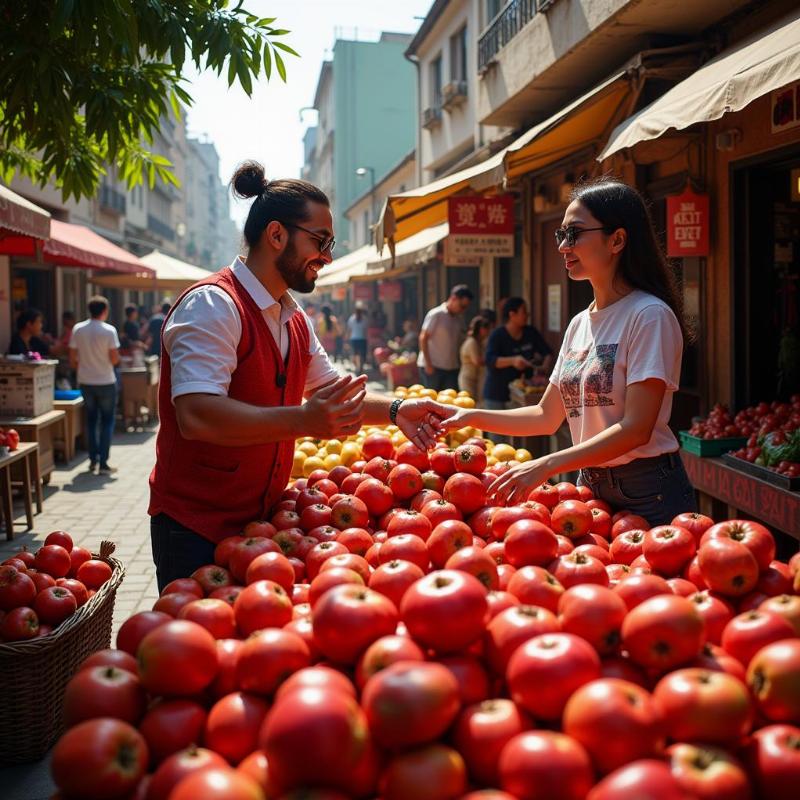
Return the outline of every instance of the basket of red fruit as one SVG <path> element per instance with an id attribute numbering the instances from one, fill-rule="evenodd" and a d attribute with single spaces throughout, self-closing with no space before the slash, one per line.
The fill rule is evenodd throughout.
<path id="1" fill-rule="evenodd" d="M 67 532 L 57 531 L 50 534 L 36 554 L 24 550 L 0 564 L 0 705 L 4 710 L 4 722 L 0 729 L 0 764 L 24 763 L 40 759 L 62 732 L 62 698 L 65 686 L 83 660 L 91 653 L 109 647 L 116 591 L 124 576 L 124 564 L 112 556 L 115 545 L 104 541 L 97 555 L 75 545 Z"/>

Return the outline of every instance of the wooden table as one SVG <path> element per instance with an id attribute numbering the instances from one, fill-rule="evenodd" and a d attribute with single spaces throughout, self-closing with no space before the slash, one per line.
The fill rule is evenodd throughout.
<path id="1" fill-rule="evenodd" d="M 800 493 L 790 491 L 731 467 L 719 458 L 700 457 L 681 449 L 680 454 L 692 484 L 701 494 L 701 510 L 716 519 L 735 518 L 740 511 L 800 541 Z"/>
<path id="2" fill-rule="evenodd" d="M 37 513 L 42 513 L 42 486 L 39 470 L 39 445 L 34 442 L 21 442 L 16 450 L 0 457 L 0 497 L 7 541 L 14 538 L 14 522 L 12 488 L 13 481 L 12 474 L 12 467 L 16 465 L 20 467 L 21 478 L 20 482 L 23 494 L 26 516 L 27 530 L 31 530 L 33 526 L 33 511 L 32 494 L 35 498 Z"/>
<path id="3" fill-rule="evenodd" d="M 19 431 L 21 442 L 36 442 L 39 446 L 39 464 L 41 480 L 49 484 L 50 476 L 54 468 L 54 441 L 60 435 L 63 440 L 65 437 L 66 412 L 59 410 L 54 410 L 33 418 L 0 419 L 0 426 L 5 428 L 12 427 Z"/>
<path id="4" fill-rule="evenodd" d="M 54 442 L 57 451 L 61 452 L 65 461 L 69 463 L 76 455 L 76 439 L 84 436 L 85 427 L 84 422 L 84 401 L 82 396 L 71 400 L 54 400 L 54 410 L 64 411 L 66 415 L 64 427 L 65 435 L 63 443 L 58 440 Z"/>

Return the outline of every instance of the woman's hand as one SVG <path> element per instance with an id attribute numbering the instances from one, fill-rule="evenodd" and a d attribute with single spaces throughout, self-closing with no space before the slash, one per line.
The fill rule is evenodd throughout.
<path id="1" fill-rule="evenodd" d="M 409 440 L 421 450 L 431 449 L 434 445 L 441 425 L 446 422 L 451 415 L 455 415 L 455 407 L 441 404 L 429 398 L 423 398 L 414 400 L 407 400 L 400 404 L 397 414 L 396 424 Z"/>
<path id="2" fill-rule="evenodd" d="M 512 467 L 499 477 L 488 487 L 487 496 L 499 505 L 509 505 L 524 502 L 532 489 L 547 481 L 554 471 L 547 458 L 540 458 Z"/>
<path id="3" fill-rule="evenodd" d="M 449 416 L 443 418 L 438 421 L 436 435 L 439 436 L 450 430 L 458 430 L 469 426 L 472 409 L 458 408 L 451 406 L 446 406 L 444 408 L 453 409 L 453 413 Z"/>

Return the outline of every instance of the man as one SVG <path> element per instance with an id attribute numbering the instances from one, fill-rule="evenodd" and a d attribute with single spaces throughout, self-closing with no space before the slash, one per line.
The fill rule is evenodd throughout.
<path id="1" fill-rule="evenodd" d="M 463 315 L 473 299 L 473 292 L 465 285 L 461 284 L 451 288 L 448 300 L 427 312 L 419 336 L 419 345 L 418 366 L 424 371 L 424 380 L 427 387 L 440 391 L 444 389 L 458 389 L 458 375 L 460 367 L 459 350 L 465 333 Z"/>
<path id="2" fill-rule="evenodd" d="M 127 348 L 139 347 L 143 347 L 138 319 L 139 315 L 139 311 L 136 305 L 130 304 L 125 307 L 125 322 L 123 326 L 123 340 Z"/>
<path id="3" fill-rule="evenodd" d="M 326 195 L 314 185 L 298 180 L 266 181 L 261 166 L 249 162 L 238 169 L 232 183 L 237 197 L 255 197 L 244 228 L 249 254 L 187 290 L 176 302 L 164 325 L 159 406 L 161 423 L 156 444 L 157 458 L 150 480 L 151 539 L 159 589 L 175 578 L 189 575 L 199 566 L 213 562 L 214 548 L 221 539 L 240 532 L 248 522 L 269 516 L 290 477 L 295 438 L 306 435 L 322 439 L 345 437 L 358 431 L 363 422 L 375 424 L 395 422 L 421 449 L 433 443 L 435 422 L 453 412 L 429 400 L 400 401 L 365 393 L 366 376 L 338 376 L 319 342 L 308 319 L 287 290 L 310 294 L 320 269 L 331 262 L 334 243 L 331 213 Z"/>
<path id="4" fill-rule="evenodd" d="M 109 308 L 108 300 L 101 296 L 93 296 L 87 304 L 90 318 L 74 325 L 69 345 L 70 366 L 77 371 L 77 380 L 86 406 L 88 431 L 87 436 L 90 462 L 89 471 L 93 472 L 97 467 L 100 475 L 110 475 L 117 471 L 109 462 L 110 445 L 115 422 L 117 387 L 114 368 L 120 361 L 118 336 L 115 328 L 107 323 Z"/>
<path id="5" fill-rule="evenodd" d="M 160 312 L 153 315 L 148 322 L 147 355 L 161 355 L 161 331 L 165 318 L 169 313 L 172 306 L 167 300 L 161 304 Z"/>
<path id="6" fill-rule="evenodd" d="M 9 346 L 8 353 L 12 355 L 24 355 L 29 352 L 35 352 L 44 358 L 49 357 L 50 347 L 43 332 L 44 317 L 41 311 L 31 308 L 21 312 L 17 318 L 16 325 L 17 333 L 11 339 Z"/>

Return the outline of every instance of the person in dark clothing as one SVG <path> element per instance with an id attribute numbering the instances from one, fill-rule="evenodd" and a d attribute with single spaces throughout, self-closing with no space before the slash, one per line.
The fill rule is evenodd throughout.
<path id="1" fill-rule="evenodd" d="M 161 308 L 161 313 L 155 314 L 151 317 L 148 326 L 148 340 L 147 355 L 156 355 L 160 357 L 161 353 L 161 330 L 165 319 L 171 308 L 171 303 L 163 302 Z"/>
<path id="2" fill-rule="evenodd" d="M 486 366 L 486 377 L 483 392 L 483 401 L 487 408 L 498 409 L 505 408 L 510 398 L 509 384 L 522 374 L 530 377 L 534 366 L 548 369 L 552 361 L 552 351 L 537 329 L 528 324 L 528 310 L 525 301 L 518 297 L 511 297 L 504 303 L 502 311 L 502 325 L 492 331 L 487 342 L 485 358 Z"/>
<path id="3" fill-rule="evenodd" d="M 8 354 L 13 355 L 23 355 L 29 352 L 39 353 L 43 357 L 48 357 L 51 348 L 42 337 L 44 318 L 41 311 L 32 308 L 23 311 L 19 314 L 16 324 L 17 333 L 12 338 L 9 345 Z"/>
<path id="4" fill-rule="evenodd" d="M 134 305 L 128 305 L 125 309 L 126 320 L 123 326 L 123 334 L 122 341 L 123 347 L 130 348 L 137 342 L 141 342 L 140 326 L 138 320 L 138 308 Z"/>

